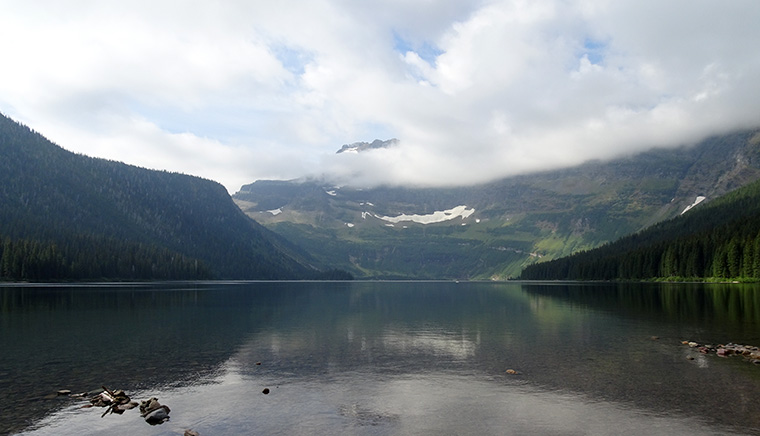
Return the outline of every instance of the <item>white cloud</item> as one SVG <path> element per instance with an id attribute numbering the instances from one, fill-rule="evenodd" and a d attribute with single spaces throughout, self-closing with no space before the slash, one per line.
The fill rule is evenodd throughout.
<path id="1" fill-rule="evenodd" d="M 231 192 L 256 179 L 328 174 L 340 183 L 412 183 L 429 185 L 479 182 L 516 173 L 575 164 L 591 158 L 605 158 L 657 146 L 680 145 L 712 134 L 760 124 L 760 54 L 753 46 L 760 36 L 760 7 L 752 0 L 738 0 L 722 4 L 706 1 L 477 0 L 469 1 L 389 0 L 368 5 L 347 0 L 188 3 L 179 1 L 79 2 L 0 0 L 0 46 L 4 66 L 0 71 L 0 109 L 70 150 L 144 166 L 194 174 L 222 182 Z M 333 154 L 343 143 L 399 137 L 400 147 L 355 155 Z"/>

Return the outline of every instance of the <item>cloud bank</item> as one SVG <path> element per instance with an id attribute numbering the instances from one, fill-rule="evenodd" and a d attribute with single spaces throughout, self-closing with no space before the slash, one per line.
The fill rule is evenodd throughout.
<path id="1" fill-rule="evenodd" d="M 624 155 L 654 147 L 688 144 L 710 135 L 760 125 L 760 53 L 755 46 L 760 37 L 760 7 L 755 0 L 714 1 L 466 0 L 390 0 L 368 3 L 345 0 L 188 2 L 182 1 L 34 1 L 0 0 L 0 53 L 0 111 L 31 126 L 68 150 L 147 167 L 193 174 L 222 182 L 231 192 L 254 180 L 319 176 L 343 184 L 412 184 L 429 186 L 478 183 L 505 176 Z M 400 146 L 356 154 L 334 154 L 345 143 L 398 137 Z"/>

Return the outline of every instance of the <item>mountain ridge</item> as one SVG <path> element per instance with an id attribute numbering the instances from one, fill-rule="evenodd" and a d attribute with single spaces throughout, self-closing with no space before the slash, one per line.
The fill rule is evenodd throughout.
<path id="1" fill-rule="evenodd" d="M 384 140 L 376 139 L 370 143 L 366 142 L 357 142 L 349 144 L 344 144 L 335 154 L 348 153 L 359 153 L 371 150 L 378 149 L 393 147 L 399 144 L 399 140 L 395 138 L 390 138 L 392 139 Z"/>
<path id="2" fill-rule="evenodd" d="M 760 136 L 755 128 L 709 138 L 696 144 L 668 149 L 657 149 L 610 161 L 592 161 L 575 167 L 511 177 L 480 185 L 449 188 L 382 187 L 368 188 L 336 187 L 320 180 L 258 181 L 242 187 L 232 198 L 248 215 L 305 248 L 318 260 L 340 266 L 362 278 L 477 278 L 503 279 L 517 276 L 523 267 L 540 259 L 554 258 L 595 247 L 679 214 L 699 196 L 705 196 L 707 202 L 760 177 Z M 461 206 L 475 210 L 469 217 L 431 224 L 408 222 L 392 223 L 375 218 L 421 215 L 443 212 Z"/>
<path id="3" fill-rule="evenodd" d="M 0 114 L 0 236 L 11 240 L 34 241 L 63 248 L 77 241 L 102 241 L 106 244 L 153 247 L 203 262 L 214 278 L 267 279 L 305 278 L 318 272 L 306 263 L 309 256 L 290 246 L 281 238 L 244 215 L 219 183 L 189 175 L 150 170 L 108 160 L 89 157 L 64 150 L 32 130 Z M 119 252 L 108 256 L 120 257 Z"/>

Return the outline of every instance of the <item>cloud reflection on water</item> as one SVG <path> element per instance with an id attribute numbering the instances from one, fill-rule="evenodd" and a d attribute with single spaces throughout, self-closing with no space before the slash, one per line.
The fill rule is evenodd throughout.
<path id="1" fill-rule="evenodd" d="M 391 435 L 400 434 L 559 435 L 712 435 L 737 433 L 707 425 L 696 418 L 676 417 L 633 408 L 628 405 L 589 399 L 583 395 L 542 390 L 516 379 L 497 380 L 479 377 L 460 376 L 447 372 L 400 375 L 388 378 L 361 371 L 352 371 L 328 380 L 303 376 L 273 386 L 269 395 L 261 395 L 261 388 L 274 380 L 270 376 L 238 371 L 245 365 L 232 358 L 211 384 L 154 392 L 172 408 L 172 420 L 158 428 L 159 434 L 180 434 L 189 427 L 203 435 L 266 434 L 311 435 L 316 434 Z M 138 422 L 134 416 L 110 416 L 102 420 L 91 410 L 66 409 L 45 420 L 39 429 L 24 434 L 29 436 L 116 434 L 127 430 L 134 435 L 156 435 L 157 429 Z"/>
<path id="2" fill-rule="evenodd" d="M 644 304 L 633 306 L 628 295 L 614 298 L 613 288 L 543 289 L 531 293 L 514 284 L 416 284 L 355 283 L 338 286 L 327 284 L 281 284 L 230 293 L 215 288 L 190 304 L 174 293 L 148 293 L 150 304 L 126 312 L 121 305 L 108 306 L 111 317 L 124 316 L 125 324 L 145 315 L 171 323 L 173 333 L 185 341 L 153 359 L 173 366 L 157 366 L 155 378 L 166 382 L 143 390 L 129 388 L 136 400 L 155 396 L 172 408 L 171 421 L 159 427 L 161 434 L 180 434 L 188 427 L 205 434 L 561 434 L 721 434 L 716 422 L 740 423 L 756 430 L 753 399 L 758 389 L 746 373 L 754 367 L 710 357 L 688 361 L 673 340 L 683 334 L 683 324 L 659 317 Z M 142 424 L 137 414 L 99 418 L 101 411 L 70 406 L 44 419 L 33 435 L 155 434 L 156 429 Z M 701 393 L 704 386 L 728 386 L 736 380 L 744 380 L 742 393 L 718 390 L 705 397 Z M 192 380 L 177 375 L 180 368 L 202 368 Z M 657 342 L 649 338 L 653 328 L 665 338 Z M 510 366 L 521 371 L 516 377 L 504 373 Z M 173 296 L 159 307 L 154 297 Z M 71 311 L 60 310 L 60 318 L 70 318 Z"/>

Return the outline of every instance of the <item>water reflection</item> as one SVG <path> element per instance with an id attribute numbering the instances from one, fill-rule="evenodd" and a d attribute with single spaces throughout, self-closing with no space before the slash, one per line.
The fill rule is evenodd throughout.
<path id="1" fill-rule="evenodd" d="M 4 377 L 0 385 L 3 414 L 29 423 L 68 403 L 39 399 L 57 388 L 96 387 L 106 382 L 135 394 L 133 398 L 155 396 L 172 408 L 172 419 L 160 430 L 171 435 L 190 427 L 204 434 L 627 434 L 673 434 L 760 433 L 760 423 L 754 399 L 760 394 L 759 368 L 740 360 L 697 355 L 679 342 L 709 332 L 737 342 L 749 342 L 760 331 L 754 311 L 757 292 L 695 287 L 659 290 L 655 287 L 578 286 L 471 283 L 295 283 L 199 284 L 185 286 L 118 288 L 6 289 L 0 292 L 3 328 L 0 338 L 2 368 L 28 379 L 20 384 Z M 131 428 L 133 416 L 100 418 L 71 404 L 39 423 L 35 434 L 96 434 L 104 431 L 155 434 L 147 425 Z M 19 395 L 35 410 L 18 409 Z M 507 376 L 505 369 L 514 367 L 520 374 Z M 23 356 L 36 353 L 27 366 Z"/>
<path id="2" fill-rule="evenodd" d="M 455 333 L 431 330 L 410 333 L 402 330 L 390 329 L 382 337 L 383 349 L 394 355 L 398 354 L 409 355 L 432 355 L 439 359 L 462 361 L 474 357 L 477 346 L 477 341 L 473 341 L 465 332 Z"/>
<path id="3" fill-rule="evenodd" d="M 760 343 L 760 331 L 757 327 L 760 323 L 760 284 L 723 284 L 625 283 L 613 285 L 605 284 L 535 284 L 525 283 L 522 289 L 539 301 L 561 301 L 564 306 L 592 308 L 624 317 L 671 324 L 678 323 L 691 330 L 697 330 L 705 337 L 695 338 L 709 342 L 731 341 L 735 337 L 740 337 L 752 344 Z"/>
<path id="4" fill-rule="evenodd" d="M 0 424 L 0 433 L 6 433 L 31 422 L 48 412 L 51 402 L 39 400 L 60 389 L 69 389 L 75 392 L 93 392 L 105 384 L 115 389 L 135 390 L 166 385 L 179 386 L 207 376 L 238 347 L 242 339 L 231 332 L 249 331 L 267 322 L 267 312 L 258 313 L 257 307 L 250 304 L 251 297 L 241 290 L 223 291 L 228 299 L 216 299 L 213 288 L 173 287 L 157 290 L 155 285 L 111 286 L 102 287 L 63 287 L 57 286 L 4 288 L 0 292 L 0 355 L 0 412 L 4 418 Z"/>

